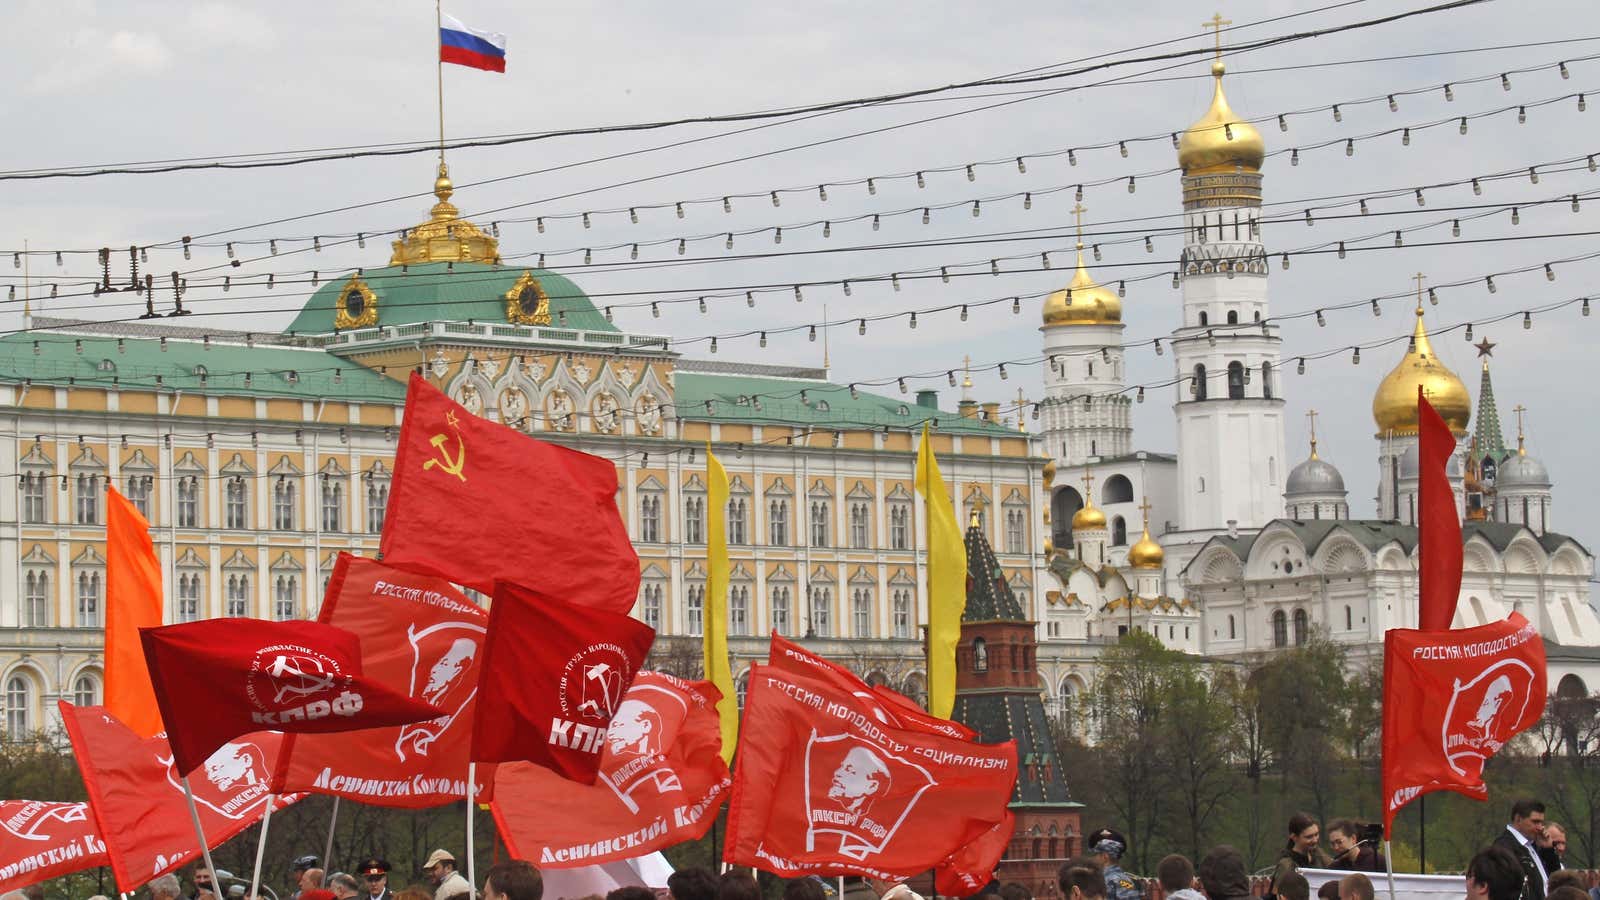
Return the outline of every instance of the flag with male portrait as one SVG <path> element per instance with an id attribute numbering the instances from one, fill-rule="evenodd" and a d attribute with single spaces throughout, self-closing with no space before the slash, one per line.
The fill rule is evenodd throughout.
<path id="1" fill-rule="evenodd" d="M 335 564 L 318 620 L 361 635 L 365 673 L 371 678 L 445 712 L 443 716 L 409 724 L 337 734 L 289 734 L 272 779 L 274 790 L 324 793 L 379 806 L 421 808 L 457 802 L 463 799 L 488 614 L 444 579 L 410 573 L 367 558 L 341 553 Z M 493 766 L 479 766 L 476 795 L 485 802 L 493 783 Z"/>
<path id="2" fill-rule="evenodd" d="M 7 892 L 75 872 L 104 865 L 108 862 L 106 849 L 87 803 L 21 800 L 0 801 L 0 892 Z"/>

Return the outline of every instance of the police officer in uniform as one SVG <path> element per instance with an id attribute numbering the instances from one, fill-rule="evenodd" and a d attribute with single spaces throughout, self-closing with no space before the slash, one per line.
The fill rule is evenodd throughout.
<path id="1" fill-rule="evenodd" d="M 1120 832 L 1107 828 L 1103 828 L 1090 835 L 1087 842 L 1089 854 L 1095 856 L 1103 866 L 1108 900 L 1142 900 L 1143 892 L 1138 883 L 1120 867 L 1119 861 L 1128 848 L 1127 840 Z"/>
<path id="2" fill-rule="evenodd" d="M 372 856 L 360 863 L 357 870 L 360 875 L 364 878 L 367 892 L 364 896 L 370 900 L 393 900 L 393 893 L 387 885 L 387 874 L 392 868 L 388 861 L 378 857 Z"/>

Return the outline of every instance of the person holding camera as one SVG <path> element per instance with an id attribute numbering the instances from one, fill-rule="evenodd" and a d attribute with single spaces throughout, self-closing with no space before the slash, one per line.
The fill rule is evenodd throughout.
<path id="1" fill-rule="evenodd" d="M 1333 856 L 1331 869 L 1360 872 L 1385 872 L 1388 864 L 1376 847 L 1382 838 L 1381 826 L 1360 824 L 1348 819 L 1337 819 L 1327 825 L 1328 842 Z"/>

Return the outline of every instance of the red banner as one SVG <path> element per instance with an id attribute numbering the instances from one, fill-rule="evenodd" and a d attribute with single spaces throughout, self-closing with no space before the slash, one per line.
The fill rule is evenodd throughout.
<path id="1" fill-rule="evenodd" d="M 662 673 L 640 672 L 620 705 L 604 740 L 596 782 L 589 786 L 564 778 L 548 769 L 525 762 L 498 766 L 492 811 L 511 858 L 528 859 L 542 868 L 569 868 L 631 858 L 702 836 L 709 828 L 732 781 L 720 754 L 720 726 L 714 702 L 721 696 L 709 682 L 686 682 Z"/>
<path id="2" fill-rule="evenodd" d="M 463 800 L 488 614 L 444 580 L 410 573 L 342 552 L 333 570 L 318 620 L 362 636 L 363 670 L 368 677 L 445 711 L 442 717 L 421 722 L 333 735 L 288 735 L 272 783 L 274 792 L 301 791 L 329 794 L 379 806 L 424 808 Z M 493 766 L 478 767 L 476 796 L 485 801 L 493 779 Z"/>
<path id="3" fill-rule="evenodd" d="M 1536 723 L 1544 712 L 1547 689 L 1546 653 L 1537 628 L 1516 612 L 1506 620 L 1473 628 L 1434 632 L 1395 628 L 1386 632 L 1382 737 L 1384 820 L 1386 833 L 1399 809 L 1420 795 L 1440 790 L 1451 790 L 1481 801 L 1488 798 L 1481 772 L 1486 761 L 1517 734 Z"/>
<path id="4" fill-rule="evenodd" d="M 986 745 L 881 723 L 877 711 L 831 680 L 759 665 L 751 672 L 730 811 L 725 862 L 758 867 L 784 876 L 861 874 L 881 878 L 905 878 L 936 866 L 1004 821 L 1017 773 L 1016 744 Z"/>
<path id="5" fill-rule="evenodd" d="M 441 710 L 397 692 L 363 675 L 360 639 L 351 632 L 322 623 L 224 618 L 142 629 L 140 633 L 157 698 L 180 773 L 187 774 L 230 739 L 264 728 L 285 732 L 331 733 L 432 720 L 441 717 Z"/>
<path id="6" fill-rule="evenodd" d="M 933 716 L 904 696 L 886 687 L 869 685 L 847 668 L 815 654 L 773 632 L 769 652 L 769 663 L 774 668 L 807 676 L 821 678 L 850 693 L 857 702 L 870 709 L 879 721 L 896 727 L 922 731 L 968 741 L 975 739 L 976 733 L 965 725 Z"/>
<path id="7" fill-rule="evenodd" d="M 952 897 L 970 897 L 977 894 L 994 879 L 996 868 L 1009 845 L 1015 830 L 1015 815 L 1008 810 L 1003 821 L 995 825 L 982 836 L 956 851 L 935 867 L 936 893 Z"/>
<path id="8" fill-rule="evenodd" d="M 1443 419 L 1427 400 L 1418 386 L 1419 450 L 1418 542 L 1419 628 L 1425 632 L 1443 632 L 1451 629 L 1460 594 L 1464 550 L 1455 494 L 1446 468 L 1457 448 L 1456 438 Z"/>
<path id="9" fill-rule="evenodd" d="M 639 561 L 617 507 L 618 480 L 615 465 L 609 460 L 535 439 L 500 424 L 474 416 L 415 374 L 410 379 L 380 551 L 382 561 L 492 593 L 496 581 L 515 583 L 580 605 L 625 612 L 635 603 L 640 581 Z"/>
<path id="10" fill-rule="evenodd" d="M 168 742 L 162 736 L 142 739 L 100 707 L 76 707 L 62 700 L 59 705 L 89 797 L 90 806 L 120 891 L 131 891 L 152 879 L 182 867 L 200 855 L 183 788 Z M 209 757 L 190 780 L 208 846 L 217 847 L 261 818 L 269 795 L 269 777 L 283 738 L 276 732 L 256 732 L 228 742 Z M 299 800 L 299 794 L 276 798 L 277 809 Z"/>
<path id="11" fill-rule="evenodd" d="M 496 586 L 490 613 L 479 708 L 488 713 L 475 718 L 471 754 L 473 760 L 492 762 L 532 761 L 586 784 L 593 784 L 607 739 L 607 727 L 649 651 L 656 632 L 628 615 L 566 604 L 505 582 Z"/>
<path id="12" fill-rule="evenodd" d="M 108 857 L 87 803 L 9 800 L 0 802 L 0 892 L 7 892 L 82 870 L 108 864 Z"/>

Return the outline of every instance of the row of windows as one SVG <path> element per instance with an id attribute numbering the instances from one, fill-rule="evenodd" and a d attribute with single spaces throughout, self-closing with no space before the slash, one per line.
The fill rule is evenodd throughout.
<path id="1" fill-rule="evenodd" d="M 663 495 L 658 491 L 640 491 L 638 539 L 646 543 L 658 543 L 665 539 L 662 512 Z M 889 535 L 888 549 L 902 551 L 912 549 L 911 503 L 891 501 L 888 505 Z M 831 501 L 814 499 L 808 506 L 809 546 L 823 548 L 832 547 Z M 864 502 L 851 502 L 849 506 L 848 549 L 871 549 L 872 505 Z M 730 544 L 744 545 L 752 542 L 753 532 L 749 525 L 749 511 L 746 499 L 735 497 L 728 501 L 726 523 L 727 540 Z M 706 543 L 707 523 L 704 496 L 692 496 L 684 501 L 684 541 L 690 544 Z M 773 499 L 768 502 L 768 546 L 789 546 L 790 505 L 788 499 Z M 1008 508 L 1005 515 L 1004 553 L 1019 554 L 1027 552 L 1027 510 L 1020 508 Z M 984 517 L 980 511 L 980 527 Z"/>
<path id="2" fill-rule="evenodd" d="M 15 674 L 6 680 L 5 691 L 6 719 L 6 735 L 8 739 L 21 740 L 32 734 L 38 726 L 35 720 L 35 699 L 37 692 L 33 681 L 25 675 Z M 92 706 L 101 703 L 101 681 L 93 675 L 83 674 L 74 680 L 70 697 L 73 704 L 79 706 Z"/>
<path id="3" fill-rule="evenodd" d="M 829 587 L 813 586 L 806 589 L 806 606 L 799 610 L 794 609 L 795 594 L 789 585 L 772 585 L 769 589 L 769 627 L 784 636 L 834 637 L 833 589 Z M 853 587 L 849 592 L 850 637 L 872 637 L 875 618 L 874 590 L 867 587 Z M 728 606 L 728 630 L 730 635 L 752 635 L 752 615 L 749 586 L 736 584 L 729 587 Z M 891 637 L 909 640 L 913 635 L 913 592 L 909 589 L 891 590 Z M 645 582 L 640 591 L 641 620 L 651 627 L 661 631 L 664 619 L 665 586 L 658 582 Z M 684 633 L 694 636 L 703 635 L 706 585 L 702 582 L 691 582 L 686 589 Z"/>
<path id="4" fill-rule="evenodd" d="M 70 480 L 74 493 L 72 525 L 102 525 L 102 498 L 108 480 L 97 474 L 81 474 Z M 223 479 L 222 528 L 247 529 L 255 527 L 250 510 L 252 490 L 249 480 L 241 475 Z M 50 483 L 57 477 L 36 470 L 22 474 L 21 481 L 23 523 L 48 524 Z M 320 478 L 320 530 L 326 532 L 346 531 L 346 477 Z M 296 481 L 279 475 L 271 490 L 271 528 L 286 531 L 297 530 L 300 511 L 298 501 L 299 487 Z M 202 528 L 201 476 L 181 476 L 175 483 L 175 523 L 180 528 Z M 389 492 L 388 480 L 370 479 L 365 486 L 366 532 L 381 534 Z M 124 494 L 147 519 L 151 514 L 150 498 L 153 481 L 150 475 L 132 474 L 127 477 Z M 70 485 L 68 480 L 61 481 L 63 491 Z"/>
<path id="5" fill-rule="evenodd" d="M 1227 365 L 1227 399 L 1244 399 L 1246 395 L 1246 387 L 1251 381 L 1251 370 L 1239 361 L 1233 361 Z M 1206 365 L 1198 364 L 1194 367 L 1191 385 L 1191 395 L 1197 400 L 1203 401 L 1208 399 L 1209 394 Z M 1270 363 L 1262 363 L 1260 371 L 1262 390 L 1261 396 L 1266 399 L 1273 399 L 1272 379 L 1272 368 Z"/>
<path id="6" fill-rule="evenodd" d="M 47 570 L 29 569 L 24 576 L 24 594 L 20 612 L 20 624 L 24 627 L 49 627 L 54 606 L 50 587 L 51 575 Z M 99 569 L 83 569 L 75 575 L 76 627 L 101 627 L 103 576 Z M 204 591 L 202 574 L 198 572 L 179 572 L 174 611 L 175 622 L 191 622 L 201 618 Z M 272 618 L 282 621 L 300 618 L 300 592 L 298 575 L 278 574 L 268 577 L 272 599 Z M 224 615 L 231 617 L 250 617 L 254 603 L 252 574 L 245 572 L 227 573 L 224 585 Z"/>

